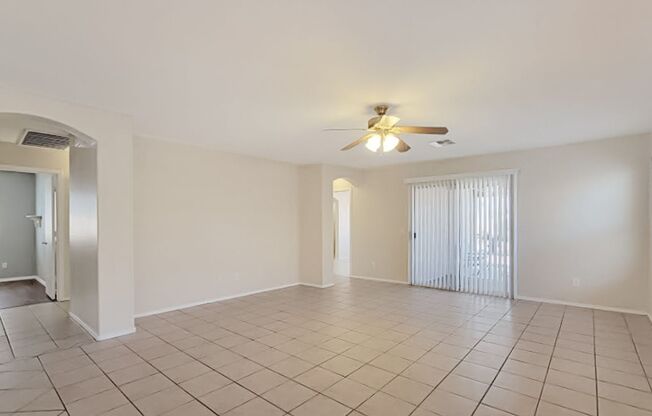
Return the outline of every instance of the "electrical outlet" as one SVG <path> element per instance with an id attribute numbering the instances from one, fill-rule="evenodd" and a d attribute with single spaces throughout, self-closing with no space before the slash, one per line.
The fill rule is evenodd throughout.
<path id="1" fill-rule="evenodd" d="M 6 269 L 8 268 L 8 264 L 7 262 L 3 262 L 2 265 L 2 269 Z"/>
<path id="2" fill-rule="evenodd" d="M 376 263 L 375 261 L 371 261 L 371 266 L 374 271 L 376 268 Z"/>
<path id="3" fill-rule="evenodd" d="M 572 286 L 575 287 L 579 287 L 580 285 L 580 279 L 575 278 L 573 279 L 572 280 Z"/>

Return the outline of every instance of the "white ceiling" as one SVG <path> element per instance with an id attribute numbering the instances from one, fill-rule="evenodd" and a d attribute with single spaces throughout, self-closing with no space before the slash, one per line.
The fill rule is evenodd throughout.
<path id="1" fill-rule="evenodd" d="M 3 0 L 0 4 L 0 83 L 72 102 L 133 115 L 137 134 L 208 146 L 227 151 L 301 163 L 332 163 L 363 167 L 535 147 L 652 131 L 652 0 L 550 0 L 450 1 L 276 0 L 272 1 L 152 0 L 71 1 Z M 346 153 L 337 150 L 357 137 L 357 133 L 323 132 L 325 127 L 363 127 L 376 102 L 393 103 L 395 112 L 407 124 L 448 126 L 457 145 L 437 150 L 428 146 L 428 136 L 406 136 L 414 150 L 405 154 L 375 155 L 360 147 Z"/>

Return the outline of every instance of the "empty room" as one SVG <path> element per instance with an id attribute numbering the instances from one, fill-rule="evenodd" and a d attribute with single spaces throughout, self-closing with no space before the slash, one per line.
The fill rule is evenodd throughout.
<path id="1" fill-rule="evenodd" d="M 652 4 L 649 0 L 343 1 L 164 1 L 0 0 L 0 416 L 652 416 Z"/>

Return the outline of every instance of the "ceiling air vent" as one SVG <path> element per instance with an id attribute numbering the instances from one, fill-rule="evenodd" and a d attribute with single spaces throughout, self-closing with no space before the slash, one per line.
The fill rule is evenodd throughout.
<path id="1" fill-rule="evenodd" d="M 70 146 L 71 141 L 70 137 L 61 136 L 53 134 L 31 131 L 26 131 L 25 135 L 20 143 L 22 145 L 59 149 L 64 149 Z"/>

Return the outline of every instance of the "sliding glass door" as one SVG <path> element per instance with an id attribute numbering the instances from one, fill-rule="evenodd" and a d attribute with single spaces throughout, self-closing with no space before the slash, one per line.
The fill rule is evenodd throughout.
<path id="1" fill-rule="evenodd" d="M 449 290 L 506 297 L 513 297 L 514 174 L 510 172 L 473 176 L 461 176 L 432 178 L 411 183 L 411 222 L 412 236 L 410 270 L 411 284 Z"/>

